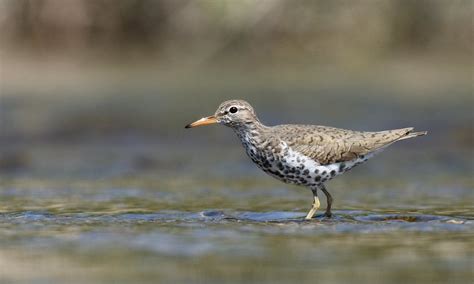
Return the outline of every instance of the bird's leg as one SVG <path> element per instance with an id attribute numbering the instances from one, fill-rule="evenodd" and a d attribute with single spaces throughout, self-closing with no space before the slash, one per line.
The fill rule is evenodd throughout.
<path id="1" fill-rule="evenodd" d="M 313 199 L 312 207 L 308 213 L 305 218 L 306 220 L 310 220 L 314 215 L 320 206 L 320 202 L 318 197 L 317 194 L 317 189 L 312 189 L 313 196 L 314 200 Z"/>
<path id="2" fill-rule="evenodd" d="M 331 195 L 327 190 L 324 185 L 325 184 L 320 184 L 322 185 L 318 188 L 326 195 L 327 202 L 327 206 L 325 214 L 326 217 L 330 218 L 332 216 L 331 209 L 333 199 Z"/>

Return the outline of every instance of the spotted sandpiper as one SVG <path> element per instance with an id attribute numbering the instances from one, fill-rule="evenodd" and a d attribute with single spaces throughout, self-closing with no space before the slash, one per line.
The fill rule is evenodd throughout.
<path id="1" fill-rule="evenodd" d="M 316 191 L 320 190 L 325 194 L 327 201 L 325 216 L 331 217 L 332 197 L 325 187 L 324 183 L 364 162 L 394 142 L 427 134 L 427 132 L 413 132 L 413 127 L 375 132 L 363 132 L 316 125 L 288 125 L 266 126 L 260 122 L 253 108 L 248 102 L 241 100 L 230 100 L 222 103 L 218 108 L 214 115 L 202 118 L 185 126 L 189 128 L 217 123 L 225 125 L 233 129 L 242 142 L 247 154 L 256 165 L 270 175 L 286 183 L 301 185 L 310 188 L 313 194 L 313 201 L 312 206 L 305 219 L 310 220 L 321 205 Z"/>

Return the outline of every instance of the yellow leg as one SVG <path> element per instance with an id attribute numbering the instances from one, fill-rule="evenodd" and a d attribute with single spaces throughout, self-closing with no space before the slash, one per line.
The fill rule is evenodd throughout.
<path id="1" fill-rule="evenodd" d="M 315 191 L 313 191 L 314 199 L 312 206 L 312 207 L 308 213 L 305 218 L 306 220 L 310 220 L 314 215 L 320 206 L 320 202 L 318 196 L 317 196 Z"/>

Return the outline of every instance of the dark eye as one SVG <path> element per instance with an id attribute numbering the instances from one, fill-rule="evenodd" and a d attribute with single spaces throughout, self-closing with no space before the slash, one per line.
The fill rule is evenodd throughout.
<path id="1" fill-rule="evenodd" d="M 237 107 L 231 107 L 229 110 L 230 113 L 236 113 L 238 111 Z"/>

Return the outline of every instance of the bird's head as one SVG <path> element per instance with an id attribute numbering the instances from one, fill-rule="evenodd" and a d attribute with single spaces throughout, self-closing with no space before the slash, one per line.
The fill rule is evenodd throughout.
<path id="1" fill-rule="evenodd" d="M 186 128 L 189 128 L 218 123 L 223 124 L 230 127 L 237 128 L 242 127 L 248 124 L 251 124 L 259 121 L 254 110 L 251 105 L 247 102 L 242 100 L 230 100 L 222 103 L 218 108 L 214 115 L 202 118 L 190 124 L 186 125 Z"/>

